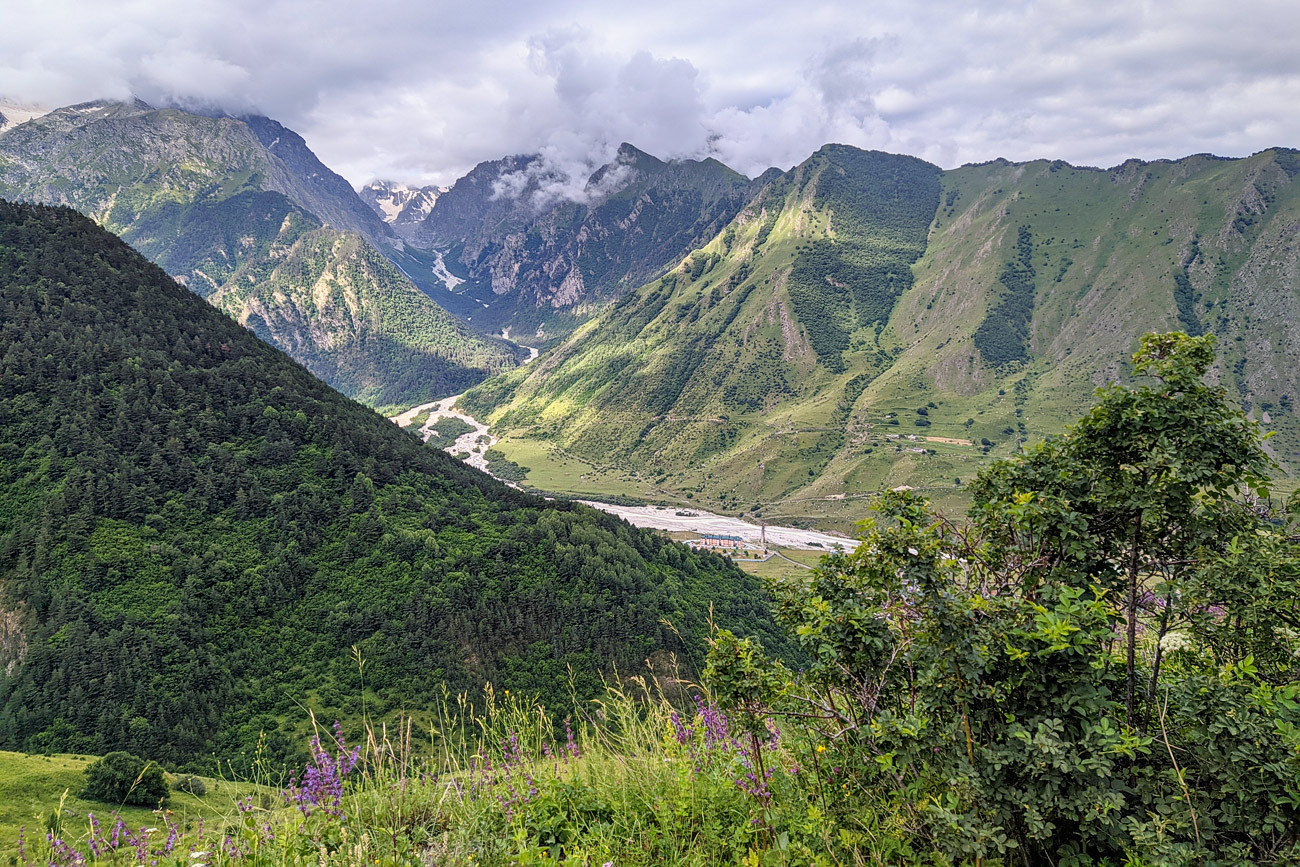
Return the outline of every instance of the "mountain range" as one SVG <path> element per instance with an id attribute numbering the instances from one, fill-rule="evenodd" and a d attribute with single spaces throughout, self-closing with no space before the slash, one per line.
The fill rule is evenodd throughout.
<path id="1" fill-rule="evenodd" d="M 132 102 L 93 102 L 54 110 L 0 131 L 0 197 L 73 206 L 121 236 L 200 295 L 287 351 L 346 393 L 380 407 L 404 406 L 455 393 L 493 373 L 515 366 L 528 352 L 469 328 L 417 289 L 405 272 L 423 267 L 399 250 L 389 228 L 342 179 L 319 162 L 298 135 L 266 117 L 209 116 L 171 109 L 157 110 L 137 100 Z"/>
<path id="2" fill-rule="evenodd" d="M 1221 359 L 1213 374 L 1272 432 L 1269 447 L 1287 475 L 1300 466 L 1300 428 L 1294 416 L 1297 285 L 1295 151 L 1278 147 L 1240 160 L 1204 155 L 1096 169 L 1047 160 L 1016 164 L 1000 160 L 945 171 L 915 158 L 829 144 L 798 166 L 748 179 L 713 160 L 660 160 L 628 144 L 578 187 L 563 184 L 539 155 L 516 155 L 482 163 L 447 189 L 379 181 L 356 192 L 315 158 L 300 137 L 268 118 L 213 117 L 134 103 L 90 103 L 58 110 L 0 131 L 0 195 L 71 204 L 121 235 L 197 292 L 346 392 L 380 408 L 407 406 L 474 386 L 461 404 L 491 421 L 505 451 L 560 489 L 600 496 L 592 480 L 621 478 L 619 493 L 797 522 L 847 525 L 862 509 L 855 499 L 884 487 L 915 486 L 954 503 L 981 460 L 1058 431 L 1090 402 L 1092 390 L 1117 378 L 1140 333 L 1168 328 L 1219 334 Z M 525 350 L 501 335 L 551 351 L 524 369 Z"/>
<path id="3" fill-rule="evenodd" d="M 440 195 L 423 220 L 393 223 L 396 231 L 412 245 L 441 250 L 449 268 L 464 282 L 456 291 L 484 306 L 469 315 L 489 329 L 510 327 L 516 336 L 542 345 L 557 340 L 613 299 L 648 280 L 718 233 L 736 214 L 750 194 L 751 181 L 714 160 L 661 160 L 623 143 L 614 160 L 593 173 L 580 192 L 556 192 L 556 180 L 538 156 L 515 156 L 480 164 Z"/>
<path id="4" fill-rule="evenodd" d="M 1174 161 L 1128 162 L 1105 171 L 1046 160 L 1015 165 L 1002 160 L 945 171 L 916 159 L 831 145 L 788 172 L 769 172 L 738 215 L 713 238 L 585 324 L 533 366 L 502 375 L 470 391 L 461 404 L 491 422 L 506 454 L 620 471 L 643 497 L 699 504 L 776 519 L 847 525 L 863 508 L 854 499 L 884 487 L 913 486 L 953 500 L 985 455 L 1012 452 L 1022 443 L 1058 432 L 1091 401 L 1094 389 L 1118 379 L 1140 333 L 1164 330 L 1217 333 L 1221 357 L 1212 374 L 1271 432 L 1270 452 L 1288 474 L 1300 465 L 1300 429 L 1295 416 L 1300 374 L 1293 362 L 1300 347 L 1300 192 L 1298 152 L 1277 148 L 1239 160 L 1200 155 Z"/>

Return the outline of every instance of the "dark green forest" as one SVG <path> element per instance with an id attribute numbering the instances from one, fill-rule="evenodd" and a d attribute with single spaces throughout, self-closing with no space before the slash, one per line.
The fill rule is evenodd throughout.
<path id="1" fill-rule="evenodd" d="M 973 335 L 973 340 L 985 361 L 997 367 L 1011 361 L 1025 361 L 1029 359 L 1029 337 L 1036 292 L 1035 279 L 1036 273 L 1032 263 L 1034 244 L 1032 234 L 1028 226 L 1021 226 L 1017 233 L 1017 259 L 1007 263 L 998 277 L 1004 291 L 996 304 L 991 307 L 984 320 Z"/>
<path id="2" fill-rule="evenodd" d="M 310 708 L 326 714 L 384 713 L 429 705 L 443 688 L 477 690 L 486 681 L 550 699 L 594 693 L 601 673 L 636 669 L 651 654 L 667 650 L 697 664 L 710 603 L 717 622 L 777 640 L 763 592 L 755 581 L 714 555 L 699 554 L 577 504 L 545 501 L 508 488 L 456 461 L 337 392 L 179 285 L 129 247 L 72 210 L 0 203 L 0 625 L 0 749 L 97 753 L 123 749 L 165 762 L 201 767 L 209 755 L 236 756 L 266 732 L 271 756 L 291 757 L 294 727 Z"/>
<path id="3" fill-rule="evenodd" d="M 911 266 L 925 252 L 927 231 L 939 202 L 939 169 L 918 159 L 831 145 L 818 152 L 827 163 L 818 177 L 814 205 L 830 211 L 833 237 L 814 240 L 800 251 L 790 274 L 789 293 L 796 312 L 821 363 L 836 374 L 846 370 L 841 353 L 848 348 L 853 330 L 887 322 L 899 297 L 914 283 Z"/>

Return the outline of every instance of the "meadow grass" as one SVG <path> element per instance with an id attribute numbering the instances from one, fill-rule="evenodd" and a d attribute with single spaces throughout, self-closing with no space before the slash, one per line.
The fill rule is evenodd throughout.
<path id="1" fill-rule="evenodd" d="M 888 862 L 895 837 L 855 793 L 853 810 L 834 784 L 834 756 L 767 720 L 728 720 L 702 688 L 668 675 L 659 679 L 634 677 L 608 686 L 602 698 L 568 708 L 563 716 L 528 699 L 487 688 L 480 702 L 444 693 L 425 731 L 409 721 L 368 724 L 354 744 L 340 731 L 316 731 L 311 764 L 271 798 L 251 782 L 210 791 L 200 813 L 186 815 L 186 828 L 163 812 L 120 810 L 126 828 L 157 828 L 115 841 L 107 830 L 114 820 L 112 808 L 65 799 L 52 837 L 30 823 L 22 853 L 9 848 L 8 864 L 80 867 L 87 864 L 211 867 L 246 864 L 445 865 L 827 864 Z M 86 760 L 6 755 L 6 762 L 51 768 L 28 807 L 36 813 L 60 811 L 55 790 L 75 783 Z M 86 816 L 94 809 L 101 818 L 96 832 Z"/>
<path id="2" fill-rule="evenodd" d="M 112 825 L 112 816 L 120 816 L 127 826 L 135 830 L 164 825 L 162 814 L 148 807 L 104 803 L 82 799 L 78 794 L 85 786 L 84 770 L 96 757 L 63 754 L 46 756 L 0 751 L 0 859 L 6 864 L 15 863 L 20 832 L 29 838 L 42 838 L 50 824 L 57 824 L 69 832 L 69 839 L 79 846 L 87 842 L 89 817 L 93 814 Z M 196 833 L 200 822 L 210 825 L 232 812 L 237 799 L 256 793 L 256 786 L 205 777 L 206 794 L 202 797 L 174 790 L 166 806 L 171 822 L 188 834 Z"/>

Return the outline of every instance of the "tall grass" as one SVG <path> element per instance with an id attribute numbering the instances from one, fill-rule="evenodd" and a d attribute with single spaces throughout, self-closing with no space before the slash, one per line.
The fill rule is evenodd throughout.
<path id="1" fill-rule="evenodd" d="M 161 810 L 156 829 L 110 832 L 88 826 L 78 834 L 61 825 L 46 837 L 26 840 L 17 864 L 74 867 L 87 863 L 229 867 L 236 865 L 454 865 L 815 864 L 896 863 L 898 829 L 889 830 L 887 805 L 836 789 L 835 750 L 786 733 L 770 720 L 763 735 L 743 733 L 716 708 L 705 690 L 673 679 L 633 678 L 608 686 L 600 700 L 569 706 L 562 716 L 528 698 L 486 688 L 481 701 L 444 693 L 432 711 L 433 724 L 420 731 L 409 718 L 390 723 L 367 722 L 354 744 L 340 730 L 316 730 L 309 767 L 286 778 L 265 776 L 219 820 L 182 833 Z"/>

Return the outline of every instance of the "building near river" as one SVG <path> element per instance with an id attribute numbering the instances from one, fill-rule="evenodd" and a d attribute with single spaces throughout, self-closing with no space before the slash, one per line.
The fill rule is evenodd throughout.
<path id="1" fill-rule="evenodd" d="M 738 549 L 743 546 L 743 541 L 742 537 L 734 535 L 724 534 L 701 533 L 700 546 L 705 548 Z"/>

